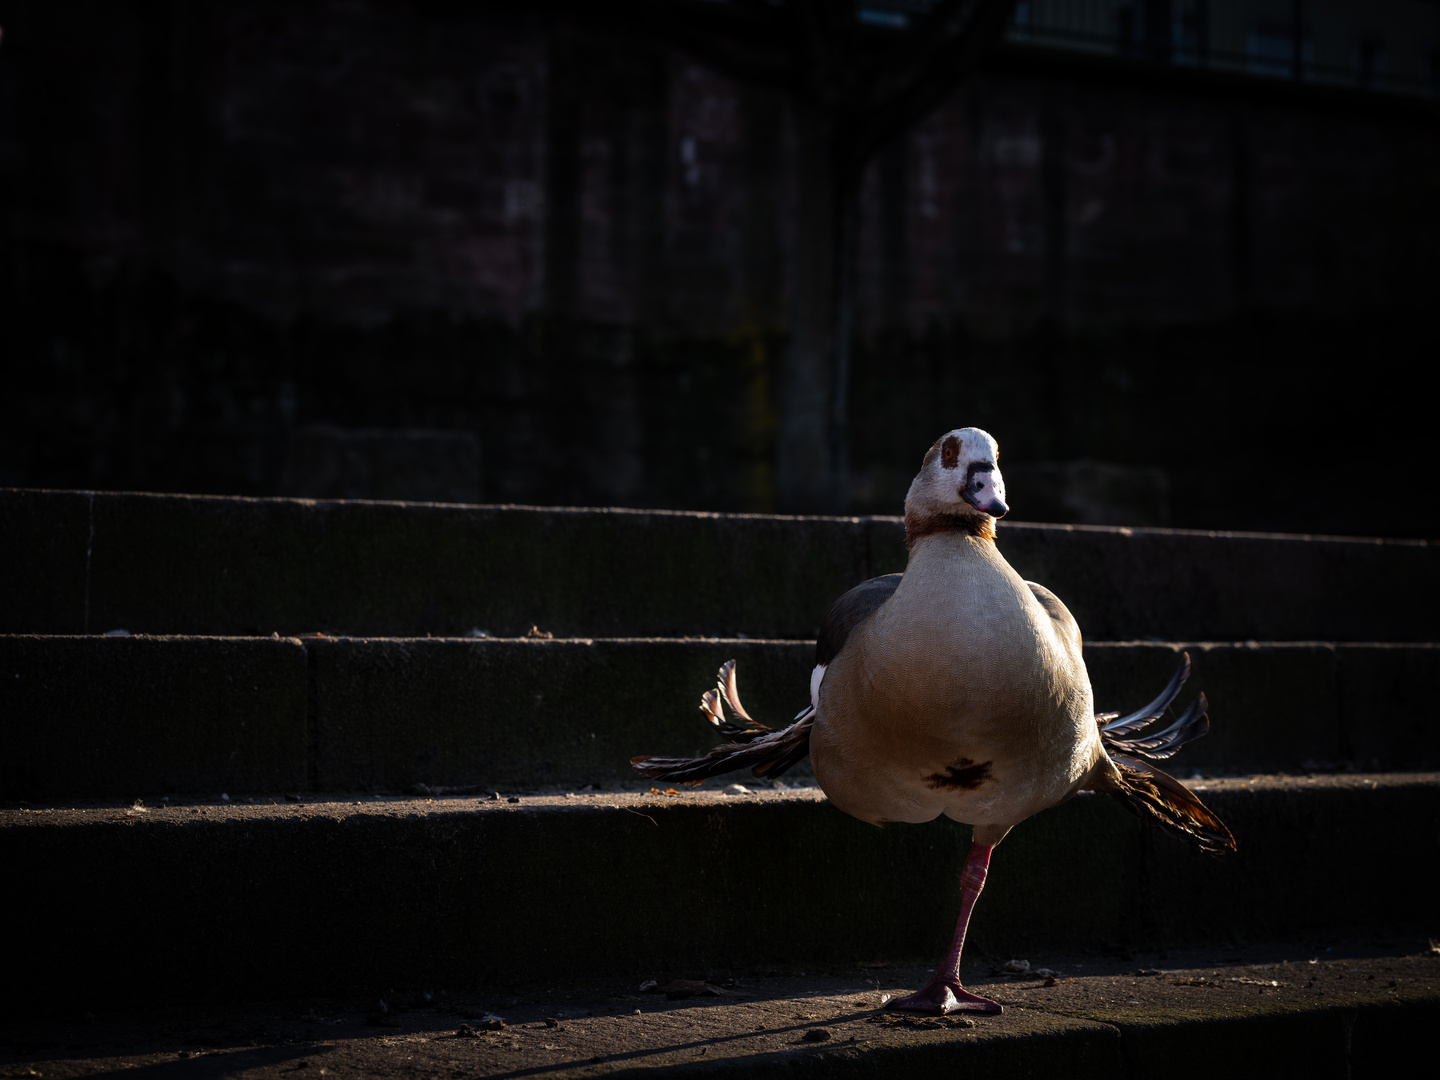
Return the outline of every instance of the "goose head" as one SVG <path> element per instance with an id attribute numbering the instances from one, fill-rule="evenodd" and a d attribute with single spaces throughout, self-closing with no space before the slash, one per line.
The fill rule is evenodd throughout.
<path id="1" fill-rule="evenodd" d="M 927 451 L 920 470 L 910 485 L 905 502 L 907 538 L 911 542 L 925 533 L 947 529 L 958 529 L 993 537 L 995 520 L 1008 512 L 1004 482 L 998 466 L 998 444 L 994 438 L 980 428 L 968 427 L 945 432 Z"/>

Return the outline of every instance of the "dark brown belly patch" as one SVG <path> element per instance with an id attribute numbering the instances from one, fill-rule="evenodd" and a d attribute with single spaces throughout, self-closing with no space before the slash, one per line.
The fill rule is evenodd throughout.
<path id="1" fill-rule="evenodd" d="M 944 771 L 924 778 L 924 782 L 932 789 L 975 790 L 988 780 L 992 779 L 991 772 L 992 761 L 977 764 L 970 758 L 962 758 L 956 763 L 947 767 Z"/>

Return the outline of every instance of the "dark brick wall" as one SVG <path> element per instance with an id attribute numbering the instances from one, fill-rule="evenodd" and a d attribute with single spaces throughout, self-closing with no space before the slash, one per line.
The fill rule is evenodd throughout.
<path id="1" fill-rule="evenodd" d="M 475 430 L 481 439 L 485 499 L 745 509 L 772 509 L 776 374 L 788 301 L 793 134 L 782 97 L 725 79 L 590 6 L 378 1 L 319 4 L 96 1 L 6 4 L 0 62 L 0 307 L 6 390 L 0 403 L 0 483 L 265 494 L 276 491 L 288 433 L 301 423 Z M 866 181 L 861 250 L 862 341 L 851 400 L 856 509 L 893 511 L 924 446 L 946 427 L 978 422 L 999 436 L 1011 462 L 1097 458 L 1167 470 L 1175 525 L 1438 535 L 1440 520 L 1408 487 L 1436 464 L 1417 373 L 1440 344 L 1430 311 L 1440 236 L 1440 159 L 1434 111 L 1424 104 L 1015 53 L 1001 58 L 877 161 Z"/>

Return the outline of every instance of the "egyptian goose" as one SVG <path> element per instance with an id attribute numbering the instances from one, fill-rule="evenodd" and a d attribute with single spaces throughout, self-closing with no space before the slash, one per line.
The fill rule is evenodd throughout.
<path id="1" fill-rule="evenodd" d="M 631 764 L 646 777 L 693 781 L 748 765 L 760 777 L 776 777 L 809 754 L 819 786 L 839 809 L 870 824 L 927 822 L 941 815 L 974 827 L 963 869 L 960 913 L 951 947 L 935 976 L 919 991 L 889 1003 L 891 1008 L 934 1013 L 999 1013 L 1001 1005 L 962 988 L 958 968 L 970 915 L 985 882 L 992 851 L 1015 824 L 1084 790 L 1105 792 L 1138 815 L 1213 854 L 1236 847 L 1228 828 L 1180 783 L 1135 755 L 1163 759 L 1209 729 L 1203 693 L 1173 724 L 1155 736 L 1138 736 L 1175 700 L 1189 672 L 1188 655 L 1160 697 L 1128 717 L 1095 713 L 1079 628 L 1061 601 L 1042 586 L 1021 580 L 995 546 L 995 519 L 1008 512 L 995 439 L 979 428 L 961 428 L 942 435 L 928 451 L 905 499 L 907 570 L 861 583 L 833 604 L 820 631 L 809 705 L 789 727 L 775 731 L 753 720 L 740 703 L 733 661 L 721 667 L 718 686 L 702 698 L 702 709 L 727 742 L 700 759 L 636 757 Z M 739 723 L 726 720 L 721 701 L 728 703 Z"/>

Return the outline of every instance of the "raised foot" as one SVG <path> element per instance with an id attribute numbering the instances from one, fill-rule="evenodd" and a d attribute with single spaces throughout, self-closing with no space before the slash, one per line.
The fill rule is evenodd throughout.
<path id="1" fill-rule="evenodd" d="M 885 1008 L 939 1015 L 963 1012 L 993 1015 L 1003 1012 L 1003 1008 L 999 1003 L 965 990 L 957 979 L 942 979 L 936 978 L 913 994 L 890 1001 Z"/>

